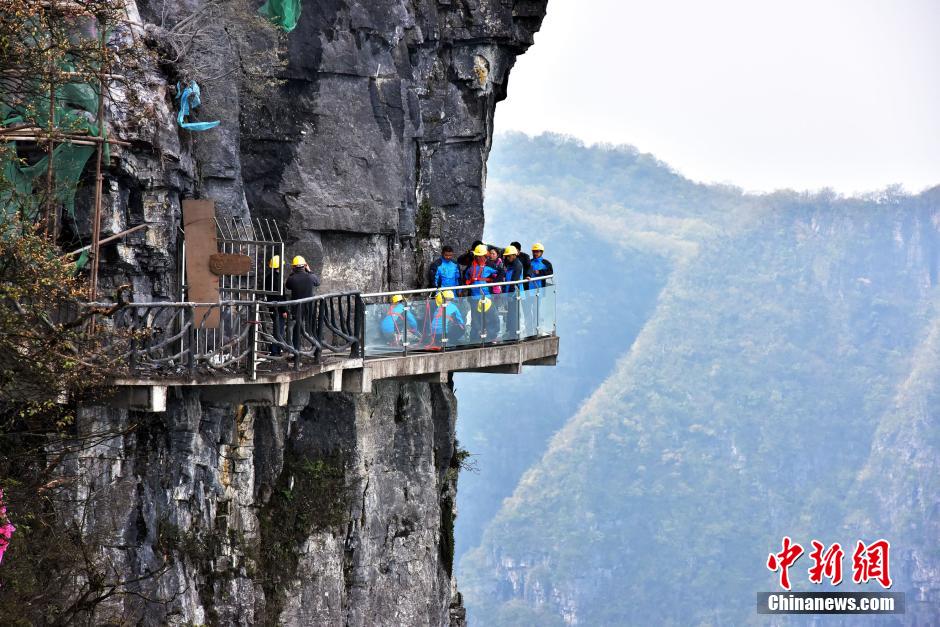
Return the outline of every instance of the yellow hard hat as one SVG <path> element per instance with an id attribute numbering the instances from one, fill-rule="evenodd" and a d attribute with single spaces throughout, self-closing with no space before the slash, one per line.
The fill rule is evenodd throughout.
<path id="1" fill-rule="evenodd" d="M 293 258 L 292 262 L 292 266 L 302 266 L 306 265 L 306 261 L 303 256 L 298 255 Z"/>
<path id="2" fill-rule="evenodd" d="M 404 297 L 400 294 L 396 294 L 391 297 L 391 302 L 392 304 L 396 304 L 402 301 Z"/>
<path id="3" fill-rule="evenodd" d="M 481 313 L 488 312 L 492 306 L 492 299 L 484 297 L 478 301 L 477 306 L 477 311 Z"/>
<path id="4" fill-rule="evenodd" d="M 544 246 L 540 243 L 534 243 L 532 247 L 532 251 L 540 251 L 544 252 Z"/>
<path id="5" fill-rule="evenodd" d="M 435 298 L 435 302 L 438 306 L 442 306 L 444 299 L 453 300 L 455 297 L 453 291 L 449 290 L 445 290 L 436 294 Z"/>
<path id="6" fill-rule="evenodd" d="M 268 263 L 268 268 L 273 269 L 280 269 L 280 255 L 275 255 L 271 257 Z"/>
<path id="7" fill-rule="evenodd" d="M 481 244 L 475 247 L 473 252 L 474 256 L 484 256 L 488 254 L 488 250 L 487 245 Z"/>
<path id="8" fill-rule="evenodd" d="M 510 245 L 505 248 L 503 254 L 506 255 L 518 255 L 518 251 L 515 246 Z"/>

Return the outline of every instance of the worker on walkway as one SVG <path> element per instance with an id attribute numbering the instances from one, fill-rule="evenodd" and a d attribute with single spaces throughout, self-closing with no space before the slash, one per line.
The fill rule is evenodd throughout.
<path id="1" fill-rule="evenodd" d="M 391 344 L 400 346 L 404 345 L 406 328 L 409 345 L 419 336 L 417 320 L 408 307 L 406 302 L 401 294 L 396 294 L 391 297 L 391 304 L 387 313 L 381 322 L 381 331 L 386 340 Z"/>
<path id="2" fill-rule="evenodd" d="M 524 252 L 521 243 L 516 241 L 510 243 L 518 252 L 518 257 L 523 266 L 523 274 L 518 277 L 518 279 L 529 278 L 530 274 L 530 266 L 531 258 L 528 253 Z"/>
<path id="3" fill-rule="evenodd" d="M 457 258 L 457 262 L 462 270 L 462 274 L 473 262 L 475 257 L 474 251 L 484 242 L 476 239 L 468 250 Z"/>
<path id="4" fill-rule="evenodd" d="M 471 316 L 471 338 L 476 341 L 491 342 L 498 341 L 500 329 L 500 322 L 496 305 L 493 296 L 484 296 L 476 300 Z"/>
<path id="5" fill-rule="evenodd" d="M 489 252 L 487 247 L 481 243 L 473 250 L 474 258 L 473 262 L 468 266 L 464 273 L 464 284 L 470 286 L 485 285 L 489 283 L 500 282 L 503 276 L 501 269 L 496 267 L 488 258 Z M 490 294 L 490 290 L 484 287 L 470 288 L 470 295 L 474 300 Z"/>
<path id="6" fill-rule="evenodd" d="M 548 276 L 554 273 L 552 263 L 544 258 L 544 246 L 540 243 L 535 243 L 532 247 L 532 258 L 530 264 L 530 276 L 533 278 L 541 276 Z M 530 284 L 531 287 L 544 287 L 545 281 L 535 281 Z"/>
<path id="7" fill-rule="evenodd" d="M 544 296 L 545 280 L 530 281 L 528 291 L 534 291 L 533 298 L 528 299 L 525 306 L 526 317 L 525 322 L 527 335 L 537 334 L 538 330 L 539 319 L 542 315 L 539 302 Z M 544 258 L 544 247 L 540 242 L 532 245 L 532 258 L 530 264 L 530 278 L 536 278 L 542 276 L 548 276 L 553 274 L 553 268 L 551 262 Z"/>
<path id="8" fill-rule="evenodd" d="M 269 350 L 272 357 L 280 356 L 282 352 L 281 344 L 286 342 L 285 332 L 288 315 L 286 307 L 277 306 L 269 309 L 272 322 L 272 332 L 274 341 L 270 343 Z M 273 255 L 268 262 L 269 271 L 266 275 L 266 290 L 280 292 L 281 288 L 281 255 Z M 267 301 L 277 303 L 285 300 L 285 296 L 279 293 L 267 295 Z"/>
<path id="9" fill-rule="evenodd" d="M 466 327 L 464 318 L 459 309 L 453 302 L 455 296 L 453 290 L 445 290 L 436 294 L 435 301 L 437 308 L 430 324 L 431 335 L 428 347 L 441 346 L 441 340 L 445 335 L 446 326 L 446 336 L 448 343 L 459 342 L 464 336 Z"/>
<path id="10" fill-rule="evenodd" d="M 507 313 L 506 322 L 506 338 L 515 340 L 519 338 L 519 325 L 521 302 L 525 296 L 525 285 L 510 285 L 505 288 Z M 519 258 L 519 251 L 513 244 L 504 249 L 505 281 L 517 281 L 524 278 L 524 267 L 522 262 Z"/>
<path id="11" fill-rule="evenodd" d="M 505 274 L 505 270 L 500 253 L 500 249 L 492 245 L 487 246 L 488 263 L 495 268 L 499 272 Z M 491 289 L 493 294 L 502 294 L 503 292 L 502 286 L 497 286 Z"/>
<path id="12" fill-rule="evenodd" d="M 285 288 L 291 292 L 291 300 L 305 299 L 314 296 L 316 289 L 320 284 L 320 280 L 310 269 L 304 257 L 297 255 L 292 260 L 292 272 L 285 284 Z M 314 303 L 309 302 L 294 305 L 293 310 L 294 327 L 292 335 L 294 348 L 300 349 L 303 328 L 309 334 L 313 334 L 313 321 Z"/>
<path id="13" fill-rule="evenodd" d="M 459 286 L 461 273 L 458 265 L 454 260 L 454 252 L 452 247 L 448 246 L 443 246 L 441 257 L 433 263 L 429 269 L 429 283 L 431 287 L 440 288 L 454 287 Z"/>

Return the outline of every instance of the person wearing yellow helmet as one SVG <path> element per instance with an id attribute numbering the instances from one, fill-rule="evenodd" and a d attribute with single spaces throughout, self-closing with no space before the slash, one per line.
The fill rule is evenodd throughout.
<path id="1" fill-rule="evenodd" d="M 464 273 L 464 284 L 469 286 L 482 285 L 502 281 L 504 276 L 501 267 L 499 267 L 489 259 L 489 248 L 481 242 L 473 250 L 473 261 L 466 269 Z M 474 300 L 490 294 L 491 290 L 484 287 L 470 289 L 470 295 Z"/>
<path id="2" fill-rule="evenodd" d="M 291 300 L 297 300 L 308 299 L 315 295 L 317 289 L 320 285 L 320 278 L 311 271 L 304 257 L 297 255 L 291 260 L 292 272 L 285 284 L 285 288 L 290 291 Z M 296 303 L 292 309 L 292 316 L 294 320 L 294 327 L 292 335 L 294 347 L 300 349 L 303 334 L 302 329 L 306 329 L 308 335 L 315 336 L 315 330 L 311 328 L 313 323 L 313 302 Z"/>
<path id="3" fill-rule="evenodd" d="M 437 293 L 435 297 L 437 308 L 431 320 L 430 329 L 431 335 L 428 347 L 440 347 L 441 339 L 446 335 L 448 342 L 456 342 L 463 338 L 465 331 L 465 323 L 464 318 L 459 309 L 453 301 L 455 296 L 453 290 L 445 290 Z"/>
<path id="4" fill-rule="evenodd" d="M 500 327 L 500 323 L 498 309 L 494 300 L 495 296 L 484 296 L 477 300 L 471 314 L 471 337 L 475 340 L 479 340 L 485 342 L 497 341 L 499 339 Z"/>
<path id="5" fill-rule="evenodd" d="M 266 298 L 268 302 L 277 303 L 285 300 L 282 285 L 281 255 L 273 255 L 268 261 L 267 270 L 264 274 L 264 289 L 269 292 Z M 271 331 L 273 338 L 269 345 L 269 351 L 272 358 L 282 355 L 282 347 L 285 342 L 285 333 L 288 315 L 287 307 L 274 306 L 269 309 L 272 324 Z"/>
<path id="6" fill-rule="evenodd" d="M 386 315 L 382 320 L 380 326 L 382 334 L 391 344 L 400 345 L 408 338 L 410 344 L 412 339 L 417 340 L 418 332 L 418 325 L 415 317 L 407 306 L 407 302 L 401 294 L 396 294 L 391 297 L 391 304 Z M 407 337 L 405 333 L 407 328 Z"/>
<path id="7" fill-rule="evenodd" d="M 540 243 L 535 243 L 532 247 L 532 259 L 530 263 L 530 277 L 548 276 L 554 273 L 552 263 L 544 258 L 545 247 Z M 530 283 L 530 288 L 539 287 L 544 287 L 544 280 Z"/>
<path id="8" fill-rule="evenodd" d="M 525 287 L 523 283 L 519 285 L 510 285 L 505 287 L 507 312 L 506 319 L 506 334 L 509 339 L 519 339 L 519 310 L 521 305 L 518 301 L 523 300 Z M 518 250 L 515 245 L 509 245 L 504 251 L 505 281 L 517 281 L 525 278 L 524 266 L 518 255 Z"/>

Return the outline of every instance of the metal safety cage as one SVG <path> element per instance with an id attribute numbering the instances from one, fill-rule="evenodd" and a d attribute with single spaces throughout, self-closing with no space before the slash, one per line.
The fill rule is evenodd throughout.
<path id="1" fill-rule="evenodd" d="M 281 270 L 285 263 L 284 257 L 285 249 L 282 236 L 276 221 L 260 218 L 216 217 L 218 252 L 230 254 L 247 255 L 251 260 L 251 271 L 244 275 L 220 275 L 220 284 L 221 300 L 252 300 L 260 296 L 284 295 L 284 277 Z M 281 260 L 280 268 L 274 269 L 269 267 L 269 261 L 276 256 Z"/>
<path id="2" fill-rule="evenodd" d="M 514 342 L 556 334 L 554 274 L 542 277 L 474 286 L 463 286 L 362 294 L 365 315 L 364 350 L 366 357 L 372 357 L 421 351 L 444 351 L 456 348 Z M 454 299 L 437 301 L 437 295 L 448 291 L 453 292 Z M 397 296 L 403 297 L 398 303 L 392 303 L 391 299 Z"/>
<path id="3" fill-rule="evenodd" d="M 256 355 L 263 352 L 258 342 L 261 299 L 282 297 L 284 290 L 284 277 L 280 268 L 269 268 L 269 261 L 276 256 L 283 262 L 285 247 L 277 221 L 261 218 L 221 217 L 215 216 L 217 253 L 248 256 L 250 262 L 248 273 L 239 275 L 219 274 L 219 303 L 208 304 L 192 310 L 182 307 L 176 307 L 177 317 L 173 324 L 159 326 L 173 331 L 168 336 L 185 343 L 187 353 L 192 353 L 193 363 L 216 369 L 225 369 L 254 375 L 257 368 Z M 186 274 L 186 241 L 181 242 L 181 294 L 183 302 L 188 298 L 188 284 Z M 148 316 L 165 317 L 165 312 L 156 313 L 149 307 L 144 307 Z M 143 359 L 139 366 L 151 362 L 145 355 L 137 355 Z M 136 327 L 138 323 L 127 321 L 129 327 Z M 159 370 L 167 366 L 161 362 Z"/>

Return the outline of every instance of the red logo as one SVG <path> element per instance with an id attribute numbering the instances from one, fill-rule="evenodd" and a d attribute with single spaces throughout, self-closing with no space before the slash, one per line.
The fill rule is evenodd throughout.
<path id="1" fill-rule="evenodd" d="M 862 584 L 875 580 L 885 589 L 892 587 L 889 563 L 890 543 L 886 540 L 880 539 L 867 545 L 859 540 L 852 557 L 853 583 Z M 825 578 L 834 586 L 839 586 L 843 577 L 842 564 L 845 552 L 839 543 L 834 543 L 827 549 L 823 543 L 815 539 L 811 541 L 813 549 L 809 556 L 813 564 L 807 571 L 810 583 L 821 584 Z M 778 553 L 769 553 L 766 565 L 771 572 L 779 572 L 780 586 L 786 590 L 792 589 L 788 570 L 802 555 L 804 551 L 801 545 L 792 541 L 788 535 L 782 539 L 782 550 Z"/>
<path id="2" fill-rule="evenodd" d="M 842 580 L 842 561 L 844 552 L 839 543 L 835 543 L 827 550 L 823 553 L 824 545 L 820 542 L 813 539 L 812 544 L 814 550 L 810 553 L 810 557 L 815 564 L 808 570 L 809 575 L 809 579 L 811 583 L 821 584 L 823 577 L 828 578 L 834 586 L 840 584 Z"/>
<path id="3" fill-rule="evenodd" d="M 853 555 L 853 582 L 858 583 L 866 583 L 873 578 L 884 588 L 890 588 L 892 584 L 889 572 L 889 559 L 890 543 L 886 540 L 880 539 L 866 546 L 862 541 L 858 541 L 856 549 Z"/>
<path id="4" fill-rule="evenodd" d="M 783 537 L 783 549 L 780 553 L 774 554 L 769 554 L 767 562 L 767 568 L 772 571 L 780 571 L 780 586 L 787 590 L 790 590 L 790 583 L 788 569 L 803 554 L 803 547 L 798 544 L 791 544 L 791 540 L 789 536 Z"/>

